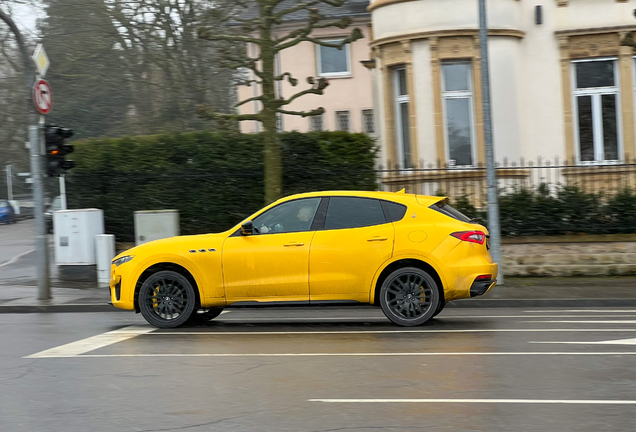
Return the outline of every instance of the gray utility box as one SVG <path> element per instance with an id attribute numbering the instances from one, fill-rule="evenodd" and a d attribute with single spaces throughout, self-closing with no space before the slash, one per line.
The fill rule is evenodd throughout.
<path id="1" fill-rule="evenodd" d="M 178 210 L 157 210 L 153 211 L 134 211 L 135 241 L 136 245 L 138 245 L 155 240 L 176 236 L 180 235 L 180 227 L 179 214 Z"/>
<path id="2" fill-rule="evenodd" d="M 93 266 L 96 264 L 95 243 L 95 235 L 104 234 L 104 224 L 103 211 L 100 209 L 78 209 L 76 210 L 62 210 L 54 212 L 53 217 L 54 226 L 55 254 L 55 258 L 57 265 L 66 266 Z"/>

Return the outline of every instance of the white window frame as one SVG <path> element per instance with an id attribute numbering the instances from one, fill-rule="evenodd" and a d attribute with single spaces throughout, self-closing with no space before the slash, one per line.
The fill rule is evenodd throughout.
<path id="1" fill-rule="evenodd" d="M 351 132 L 352 130 L 352 124 L 351 111 L 349 110 L 336 110 L 335 113 L 335 129 L 336 131 L 340 131 Z M 340 125 L 338 115 L 340 113 L 347 113 L 348 123 L 348 129 L 344 130 L 340 129 Z"/>
<path id="2" fill-rule="evenodd" d="M 393 75 L 393 94 L 394 102 L 396 143 L 398 159 L 398 167 L 401 169 L 409 169 L 413 166 L 411 143 L 404 143 L 403 139 L 404 137 L 402 113 L 400 105 L 403 103 L 409 104 L 409 112 L 410 110 L 410 97 L 408 91 L 408 78 L 406 68 L 403 66 L 390 70 Z M 406 95 L 400 95 L 399 71 L 405 70 L 405 75 L 407 90 Z M 411 167 L 404 166 L 405 158 L 404 149 L 407 145 L 409 149 L 410 163 Z M 411 132 L 409 129 L 409 138 L 412 142 Z M 409 117 L 409 128 L 411 128 L 410 119 Z"/>
<path id="3" fill-rule="evenodd" d="M 347 71 L 343 72 L 322 72 L 321 45 L 316 44 L 316 55 L 317 63 L 316 67 L 318 76 L 325 77 L 348 77 L 352 75 L 351 69 L 350 48 L 351 43 L 348 43 L 341 48 L 346 51 L 345 52 L 347 67 Z M 322 42 L 331 43 L 338 43 L 343 42 L 344 38 L 338 39 L 328 39 L 322 40 Z"/>
<path id="4" fill-rule="evenodd" d="M 575 155 L 577 164 L 582 165 L 605 165 L 621 163 L 623 159 L 622 124 L 619 63 L 617 57 L 604 57 L 600 58 L 580 59 L 571 61 L 572 101 L 574 121 L 574 130 L 576 154 Z M 614 87 L 604 87 L 577 89 L 576 63 L 586 63 L 596 61 L 614 61 Z M 604 160 L 603 130 L 602 123 L 602 114 L 600 109 L 594 109 L 600 105 L 601 95 L 615 95 L 616 105 L 617 143 L 618 160 Z M 594 146 L 594 161 L 581 161 L 581 155 L 579 129 L 579 116 L 577 98 L 580 96 L 592 96 L 592 102 L 593 134 Z"/>
<path id="5" fill-rule="evenodd" d="M 449 168 L 472 168 L 476 166 L 477 157 L 474 106 L 473 75 L 473 62 L 470 60 L 459 60 L 457 61 L 442 61 L 440 69 L 441 77 L 442 107 L 443 105 L 443 121 L 445 145 L 447 163 Z M 446 101 L 449 99 L 468 99 L 469 103 L 469 118 L 471 123 L 469 129 L 471 145 L 471 159 L 472 163 L 468 165 L 451 165 L 450 152 L 450 142 L 448 132 L 447 105 Z M 445 75 L 442 67 L 447 64 L 464 64 L 468 66 L 468 90 L 445 91 Z"/>
<path id="6" fill-rule="evenodd" d="M 375 117 L 375 113 L 373 108 L 365 108 L 361 110 L 361 122 L 362 126 L 361 128 L 362 132 L 366 133 L 371 136 L 375 136 L 377 131 L 376 126 Z M 365 112 L 370 112 L 371 118 L 372 120 L 373 132 L 368 132 L 367 128 L 367 124 L 365 116 Z"/>

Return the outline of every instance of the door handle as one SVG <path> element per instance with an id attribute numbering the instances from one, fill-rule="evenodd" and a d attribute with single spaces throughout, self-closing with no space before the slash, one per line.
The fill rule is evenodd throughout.
<path id="1" fill-rule="evenodd" d="M 293 247 L 291 246 L 299 247 L 304 245 L 304 243 L 300 242 L 292 242 L 290 243 L 282 245 L 285 247 Z"/>
<path id="2" fill-rule="evenodd" d="M 385 241 L 389 239 L 386 237 L 374 237 L 366 240 L 370 242 L 377 241 Z"/>

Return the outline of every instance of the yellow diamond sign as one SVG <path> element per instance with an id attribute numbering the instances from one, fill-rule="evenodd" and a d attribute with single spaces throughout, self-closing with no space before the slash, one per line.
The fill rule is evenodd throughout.
<path id="1" fill-rule="evenodd" d="M 39 75 L 43 77 L 48 69 L 50 62 L 42 44 L 38 44 L 33 54 L 32 58 L 37 68 Z"/>

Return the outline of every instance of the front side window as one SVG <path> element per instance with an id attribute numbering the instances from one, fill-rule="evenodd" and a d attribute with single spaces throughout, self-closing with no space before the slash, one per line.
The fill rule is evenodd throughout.
<path id="1" fill-rule="evenodd" d="M 578 156 L 580 162 L 594 162 L 615 161 L 619 160 L 618 95 L 618 82 L 616 60 L 601 60 L 599 61 L 585 61 L 573 63 L 574 75 L 574 94 L 576 114 L 576 127 L 578 146 Z"/>
<path id="2" fill-rule="evenodd" d="M 448 160 L 450 166 L 469 166 L 474 164 L 473 97 L 471 71 L 471 62 L 448 62 L 442 64 L 443 99 Z"/>
<path id="3" fill-rule="evenodd" d="M 323 76 L 329 76 L 350 75 L 349 44 L 347 44 L 340 48 L 328 47 L 320 45 L 317 45 L 317 55 L 318 75 Z M 325 40 L 324 42 L 332 44 L 338 44 L 342 42 L 342 38 L 338 40 Z"/>
<path id="4" fill-rule="evenodd" d="M 387 223 L 379 200 L 373 199 L 353 197 L 331 197 L 327 211 L 324 229 L 328 230 L 335 229 L 356 228 L 382 224 Z"/>
<path id="5" fill-rule="evenodd" d="M 336 111 L 336 127 L 338 131 L 350 131 L 350 112 L 348 111 Z"/>
<path id="6" fill-rule="evenodd" d="M 399 167 L 405 169 L 412 168 L 412 162 L 410 143 L 410 130 L 409 107 L 410 98 L 408 92 L 406 68 L 398 68 L 393 71 L 395 112 L 395 124 L 398 159 Z"/>
<path id="7" fill-rule="evenodd" d="M 307 198 L 286 202 L 264 212 L 253 220 L 254 234 L 268 234 L 309 231 L 321 200 L 321 198 Z"/>

